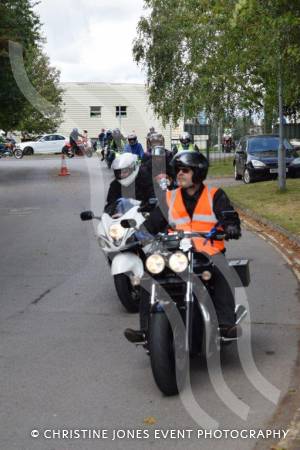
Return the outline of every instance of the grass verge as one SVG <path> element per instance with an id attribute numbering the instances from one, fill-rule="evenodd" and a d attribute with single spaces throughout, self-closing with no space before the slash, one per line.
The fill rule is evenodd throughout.
<path id="1" fill-rule="evenodd" d="M 234 174 L 234 170 L 232 157 L 222 161 L 215 160 L 211 160 L 209 169 L 208 176 L 214 177 L 233 176 Z"/>
<path id="2" fill-rule="evenodd" d="M 277 180 L 273 181 L 259 182 L 253 184 L 224 187 L 224 189 L 232 201 L 238 206 L 251 210 L 262 217 L 284 228 L 298 237 L 300 237 L 300 179 L 287 179 L 287 188 L 285 192 L 280 192 L 278 189 Z"/>

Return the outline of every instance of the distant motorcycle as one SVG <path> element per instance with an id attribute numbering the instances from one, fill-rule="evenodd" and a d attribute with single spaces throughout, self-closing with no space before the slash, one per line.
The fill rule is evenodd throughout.
<path id="1" fill-rule="evenodd" d="M 71 143 L 66 144 L 63 148 L 62 153 L 69 158 L 73 158 L 75 155 L 80 156 L 85 156 L 89 157 L 89 158 L 93 156 L 93 150 L 92 145 L 90 140 L 85 141 L 78 141 L 77 144 L 77 150 L 76 148 L 74 153 L 74 148 Z"/>
<path id="2" fill-rule="evenodd" d="M 23 151 L 19 148 L 16 147 L 16 143 L 14 140 L 10 139 L 6 139 L 6 140 L 7 141 L 2 144 L 0 144 L 0 157 L 13 157 L 13 155 L 16 159 L 20 159 L 23 158 Z"/>
<path id="3" fill-rule="evenodd" d="M 224 139 L 222 145 L 222 152 L 225 153 L 230 153 L 235 149 L 235 145 L 233 140 L 230 138 L 226 139 Z"/>

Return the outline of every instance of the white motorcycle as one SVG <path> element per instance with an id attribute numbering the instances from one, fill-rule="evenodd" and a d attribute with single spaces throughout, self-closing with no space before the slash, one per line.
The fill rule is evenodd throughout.
<path id="1" fill-rule="evenodd" d="M 143 252 L 141 244 L 135 237 L 136 232 L 145 220 L 143 213 L 139 212 L 140 202 L 132 199 L 126 199 L 126 211 L 118 212 L 112 215 L 105 213 L 100 217 L 95 216 L 92 211 L 83 211 L 80 216 L 83 221 L 98 219 L 100 222 L 97 228 L 98 243 L 107 258 L 111 268 L 111 272 L 114 278 L 114 282 L 117 293 L 122 304 L 128 312 L 134 313 L 139 311 L 140 287 L 140 281 L 144 273 L 144 269 L 142 260 L 143 256 Z"/>

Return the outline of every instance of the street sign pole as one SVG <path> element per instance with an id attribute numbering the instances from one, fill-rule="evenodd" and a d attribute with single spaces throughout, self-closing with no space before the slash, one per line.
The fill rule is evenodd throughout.
<path id="1" fill-rule="evenodd" d="M 286 158 L 285 151 L 283 143 L 283 109 L 282 80 L 281 71 L 279 67 L 278 82 L 278 95 L 279 105 L 278 103 L 279 109 L 279 138 L 278 161 L 278 184 L 280 192 L 286 190 Z"/>

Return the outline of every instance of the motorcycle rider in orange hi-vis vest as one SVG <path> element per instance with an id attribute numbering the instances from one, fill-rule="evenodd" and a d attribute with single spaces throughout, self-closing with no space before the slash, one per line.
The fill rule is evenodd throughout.
<path id="1" fill-rule="evenodd" d="M 144 225 L 149 233 L 155 235 L 168 229 L 174 232 L 181 230 L 192 232 L 209 233 L 213 229 L 217 229 L 225 233 L 225 240 L 241 238 L 240 218 L 232 206 L 228 197 L 222 189 L 209 186 L 204 183 L 208 172 L 209 165 L 207 159 L 200 152 L 192 151 L 184 151 L 176 154 L 171 163 L 175 171 L 178 188 L 173 190 L 169 190 L 161 194 L 163 197 L 159 199 L 159 206 L 153 210 Z M 225 277 L 216 264 L 214 268 L 214 290 L 213 301 L 219 325 L 221 335 L 228 338 L 234 338 L 240 335 L 240 329 L 235 320 L 235 307 L 234 294 Z M 192 239 L 195 251 L 208 254 L 212 260 L 226 251 L 223 239 L 219 241 L 197 237 Z M 145 330 L 143 324 L 147 324 L 147 319 L 149 312 L 149 297 L 141 295 L 140 312 L 141 330 L 125 329 L 125 336 L 131 342 L 137 343 L 145 340 Z"/>

